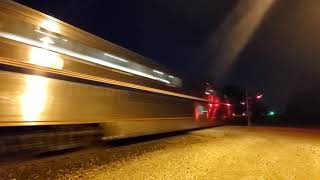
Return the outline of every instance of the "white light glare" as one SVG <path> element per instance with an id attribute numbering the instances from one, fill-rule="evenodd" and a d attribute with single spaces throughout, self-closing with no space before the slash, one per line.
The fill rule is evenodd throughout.
<path id="1" fill-rule="evenodd" d="M 113 55 L 108 53 L 104 53 L 104 55 L 108 56 L 123 62 L 127 62 L 125 63 L 129 62 L 129 61 L 119 57 Z"/>
<path id="2" fill-rule="evenodd" d="M 168 84 L 172 84 L 168 80 L 153 76 L 140 71 L 121 66 L 117 65 L 118 64 L 113 64 L 104 60 L 99 59 L 72 51 L 65 49 L 49 44 L 42 43 L 38 41 L 23 37 L 13 34 L 0 31 L 0 37 L 2 37 L 13 40 L 42 48 L 70 56 L 81 59 L 98 64 L 116 69 L 126 72 L 130 73 L 144 77 L 155 80 L 163 82 Z"/>
<path id="3" fill-rule="evenodd" d="M 156 70 L 153 70 L 153 72 L 159 74 L 163 75 L 164 73 L 160 71 Z"/>
<path id="4" fill-rule="evenodd" d="M 57 23 L 51 20 L 45 20 L 40 24 L 40 28 L 41 27 L 47 30 L 52 32 L 59 33 L 60 31 L 60 29 Z"/>

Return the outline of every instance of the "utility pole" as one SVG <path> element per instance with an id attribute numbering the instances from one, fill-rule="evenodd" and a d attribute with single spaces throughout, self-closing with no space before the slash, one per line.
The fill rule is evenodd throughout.
<path id="1" fill-rule="evenodd" d="M 246 108 L 247 122 L 248 126 L 251 126 L 251 113 L 249 109 L 249 99 L 248 92 L 248 88 L 246 88 Z"/>

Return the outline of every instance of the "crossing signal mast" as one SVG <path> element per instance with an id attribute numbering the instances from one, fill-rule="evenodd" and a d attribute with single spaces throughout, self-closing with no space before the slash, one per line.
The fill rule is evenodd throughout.
<path id="1" fill-rule="evenodd" d="M 255 100 L 262 100 L 263 96 L 263 94 L 260 94 L 262 93 L 255 95 L 257 96 L 252 97 L 248 95 L 248 89 L 246 89 L 246 94 L 245 92 L 246 97 L 246 101 L 245 103 L 246 107 L 246 111 L 247 119 L 248 126 L 251 126 L 252 122 L 251 123 L 251 118 L 252 114 L 250 106 L 252 105 L 252 101 L 253 101 L 255 97 Z"/>

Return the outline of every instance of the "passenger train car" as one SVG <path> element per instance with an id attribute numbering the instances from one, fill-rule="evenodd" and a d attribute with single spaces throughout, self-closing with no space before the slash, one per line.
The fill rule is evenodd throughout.
<path id="1" fill-rule="evenodd" d="M 218 97 L 210 90 L 202 97 L 196 97 L 184 94 L 182 88 L 182 80 L 169 70 L 162 66 L 144 57 L 56 19 L 14 2 L 6 0 L 0 0 L 0 143 L 0 154 L 17 151 L 42 150 L 51 150 L 67 148 L 90 143 L 96 139 L 117 139 L 168 132 L 208 127 L 223 124 L 229 115 L 231 110 L 224 111 L 218 116 L 216 112 L 230 107 L 230 104 L 221 102 Z"/>

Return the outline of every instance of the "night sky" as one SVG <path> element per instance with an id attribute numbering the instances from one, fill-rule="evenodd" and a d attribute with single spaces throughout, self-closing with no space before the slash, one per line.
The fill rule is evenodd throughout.
<path id="1" fill-rule="evenodd" d="M 221 86 L 231 84 L 262 90 L 265 94 L 265 101 L 274 107 L 284 108 L 289 99 L 297 93 L 310 89 L 314 89 L 319 86 L 320 78 L 320 19 L 319 2 L 315 0 L 286 0 L 276 1 L 266 14 L 260 25 L 236 59 L 227 73 L 216 77 L 214 72 L 219 72 L 221 67 L 213 65 L 218 61 L 212 53 L 216 52 L 209 42 L 212 37 L 241 0 L 222 0 L 218 1 L 208 0 L 141 0 L 137 1 L 127 0 L 110 1 L 106 0 L 18 0 L 18 2 L 50 15 L 101 37 L 107 40 L 139 53 L 165 65 L 182 76 L 182 78 L 197 81 L 213 81 Z"/>

